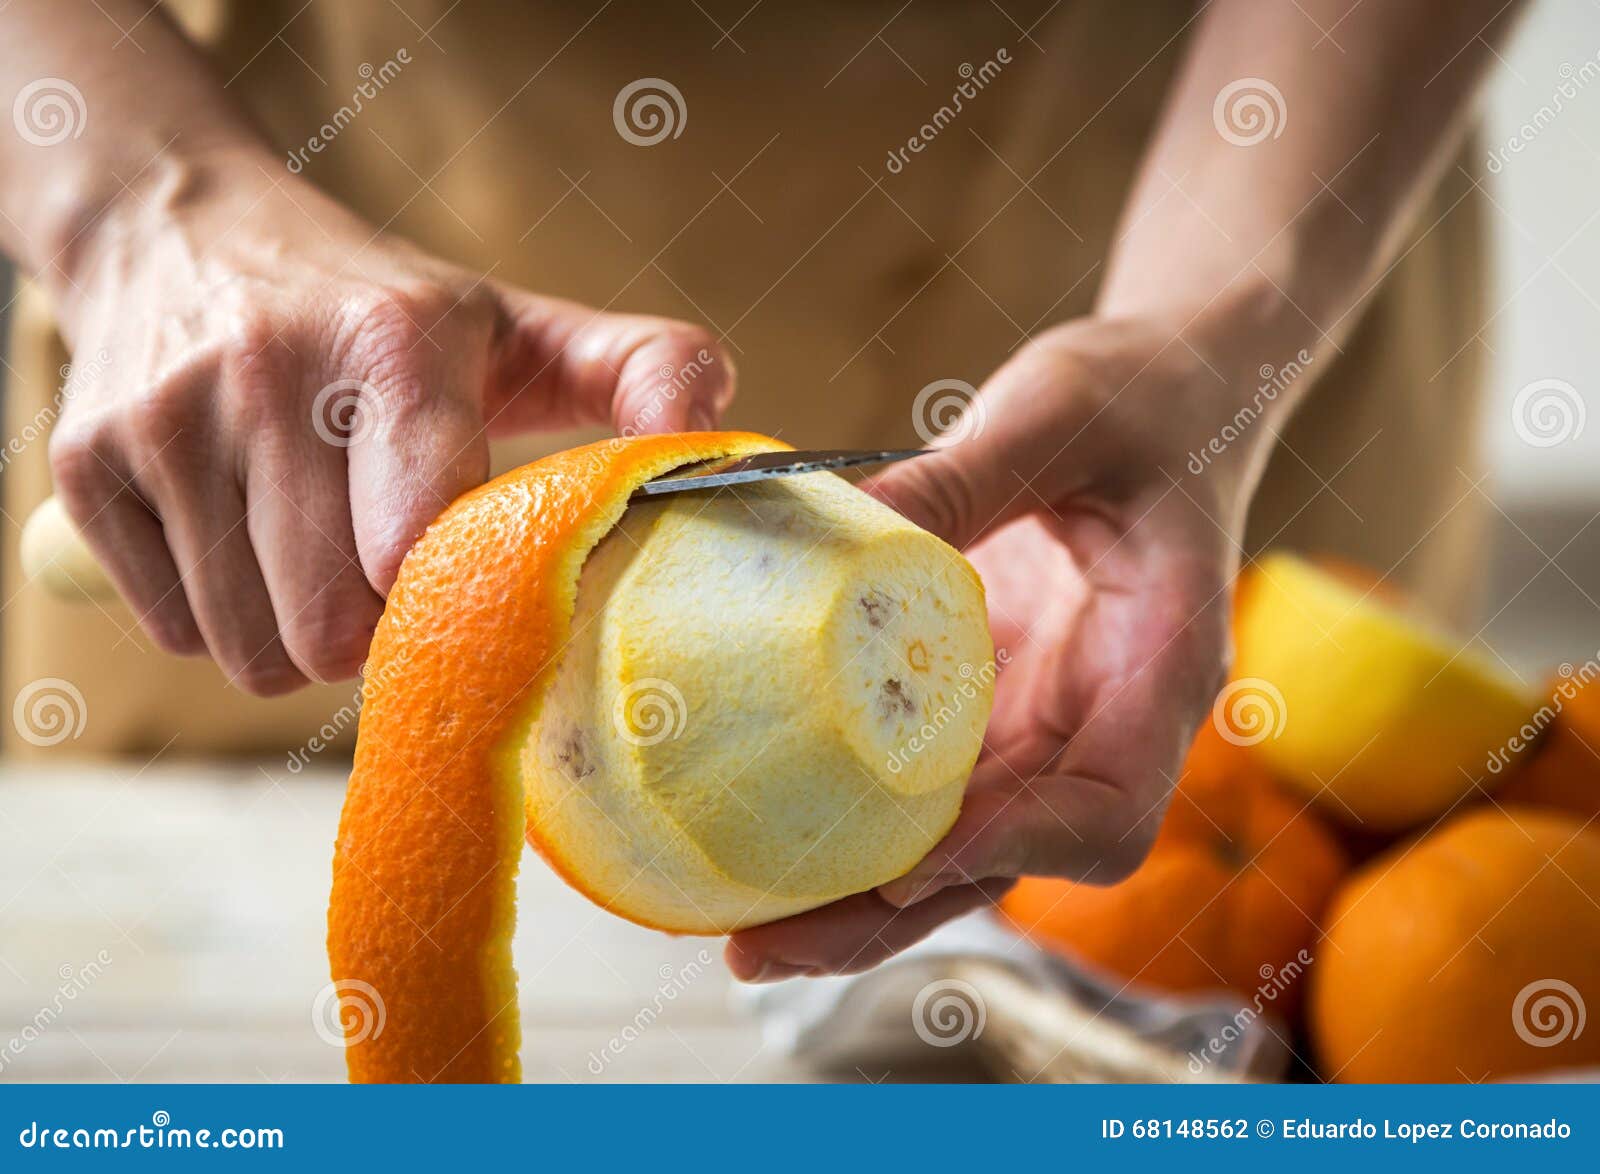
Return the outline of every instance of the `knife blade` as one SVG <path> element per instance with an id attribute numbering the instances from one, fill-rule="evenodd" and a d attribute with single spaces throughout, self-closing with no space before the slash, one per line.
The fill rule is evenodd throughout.
<path id="1" fill-rule="evenodd" d="M 634 492 L 630 500 L 636 501 L 666 494 L 718 488 L 776 478 L 895 462 L 919 456 L 930 450 L 855 450 L 777 451 L 736 458 L 719 458 L 682 467 L 646 483 Z"/>

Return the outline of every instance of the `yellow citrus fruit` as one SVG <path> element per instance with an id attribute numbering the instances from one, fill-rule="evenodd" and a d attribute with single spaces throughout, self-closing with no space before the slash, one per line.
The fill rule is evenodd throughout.
<path id="1" fill-rule="evenodd" d="M 1286 554 L 1273 554 L 1253 566 L 1240 582 L 1233 680 L 1218 707 L 1217 718 L 1227 726 L 1235 713 L 1250 719 L 1226 733 L 1249 745 L 1282 780 L 1317 802 L 1330 816 L 1368 831 L 1394 832 L 1435 817 L 1490 778 L 1490 756 L 1506 753 L 1536 705 L 1535 699 L 1494 665 L 1342 576 Z"/>

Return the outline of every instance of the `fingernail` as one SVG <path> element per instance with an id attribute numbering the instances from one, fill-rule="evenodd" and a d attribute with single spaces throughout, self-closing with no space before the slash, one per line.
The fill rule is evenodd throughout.
<path id="1" fill-rule="evenodd" d="M 899 908 L 905 908 L 918 903 L 934 895 L 951 884 L 953 880 L 942 873 L 918 882 L 912 882 L 905 878 L 882 887 L 878 891 L 880 896 L 889 903 Z"/>
<path id="2" fill-rule="evenodd" d="M 761 968 L 757 975 L 744 981 L 751 984 L 763 984 L 777 982 L 810 974 L 811 967 L 782 963 L 766 963 Z"/>
<path id="3" fill-rule="evenodd" d="M 690 431 L 712 431 L 716 429 L 716 421 L 710 409 L 702 404 L 697 404 L 691 408 L 689 415 Z"/>

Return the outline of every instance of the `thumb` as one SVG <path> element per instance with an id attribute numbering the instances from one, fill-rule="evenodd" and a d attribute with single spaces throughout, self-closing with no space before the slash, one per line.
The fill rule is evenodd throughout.
<path id="1" fill-rule="evenodd" d="M 488 385 L 485 413 L 492 434 L 606 423 L 621 435 L 714 429 L 734 393 L 734 367 L 722 344 L 705 328 L 663 317 L 604 313 L 576 303 L 509 288 L 498 290 L 506 319 Z"/>
<path id="2" fill-rule="evenodd" d="M 1034 344 L 1000 368 L 978 392 L 954 379 L 931 384 L 919 393 L 913 410 L 918 431 L 926 435 L 932 422 L 946 425 L 930 442 L 931 454 L 894 465 L 861 485 L 863 489 L 960 550 L 967 548 L 989 531 L 1039 506 L 1040 501 L 1053 502 L 1070 487 L 1067 480 L 1072 466 L 1063 452 L 1072 437 L 1067 415 L 1076 389 L 1074 375 Z"/>

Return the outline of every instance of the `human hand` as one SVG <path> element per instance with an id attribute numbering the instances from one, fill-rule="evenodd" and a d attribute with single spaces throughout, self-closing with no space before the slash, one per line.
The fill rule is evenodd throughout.
<path id="1" fill-rule="evenodd" d="M 897 466 L 867 485 L 868 490 L 966 552 L 984 579 L 1000 668 L 991 723 L 957 824 L 905 877 L 814 911 L 732 935 L 726 957 L 736 977 L 750 981 L 867 970 L 957 915 L 993 903 L 1020 874 L 1051 875 L 1109 885 L 1137 868 L 1154 838 L 1186 748 L 1226 677 L 1230 583 L 1237 566 L 1245 504 L 1266 437 L 1243 437 L 1195 476 L 1184 467 L 1235 409 L 1218 414 L 1217 378 L 1169 331 L 1153 325 L 1085 319 L 1040 336 L 989 380 L 939 453 Z"/>
<path id="2" fill-rule="evenodd" d="M 60 317 L 77 362 L 50 445 L 57 494 L 96 556 L 157 645 L 180 654 L 210 653 L 233 684 L 266 695 L 356 674 L 402 558 L 422 530 L 453 498 L 487 478 L 489 436 L 596 422 L 639 433 L 711 428 L 733 393 L 733 369 L 713 338 L 699 328 L 659 318 L 605 314 L 475 276 L 372 228 L 306 183 L 271 176 L 262 157 L 248 151 L 210 157 L 204 169 L 174 164 L 127 193 L 73 247 Z"/>

